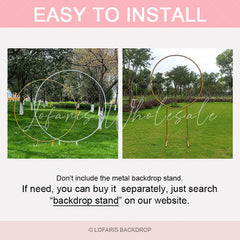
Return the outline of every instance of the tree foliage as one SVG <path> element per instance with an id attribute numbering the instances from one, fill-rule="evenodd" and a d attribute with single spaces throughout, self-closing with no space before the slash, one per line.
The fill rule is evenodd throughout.
<path id="1" fill-rule="evenodd" d="M 136 76 L 141 69 L 145 69 L 150 65 L 149 60 L 153 60 L 152 55 L 150 48 L 129 48 L 127 49 L 123 49 L 123 72 L 124 82 L 127 83 L 128 89 L 129 99 L 129 103 L 130 105 L 133 95 L 133 90 L 134 86 L 133 85 L 135 81 Z"/>
<path id="2" fill-rule="evenodd" d="M 20 48 L 16 49 L 8 49 L 8 86 L 9 90 L 13 93 L 19 93 L 27 83 L 34 81 L 34 80 L 47 78 L 51 73 L 67 68 L 69 68 L 69 64 L 66 62 L 66 58 L 70 57 L 72 50 L 70 49 L 34 49 L 36 48 L 29 49 Z M 29 92 L 23 91 L 20 96 L 21 103 L 22 102 L 26 94 L 30 94 L 30 97 L 32 101 L 33 90 L 30 86 Z"/>
<path id="3" fill-rule="evenodd" d="M 116 86 L 118 82 L 118 53 L 117 49 L 96 49 L 91 48 L 87 49 L 74 49 L 73 56 L 71 63 L 73 67 L 89 75 L 95 79 L 99 83 L 108 99 L 112 98 L 113 92 L 113 87 L 116 91 Z M 74 82 L 76 83 L 75 91 L 73 88 L 73 92 L 77 94 L 80 99 L 83 95 L 88 97 L 88 101 L 93 103 L 99 101 L 102 109 L 103 105 L 103 101 L 101 89 L 99 87 L 95 82 L 84 75 L 80 75 L 81 81 Z"/>
<path id="4" fill-rule="evenodd" d="M 12 49 L 14 48 L 8 50 L 8 89 L 13 93 L 19 93 L 28 83 L 38 79 L 45 79 L 54 73 L 64 70 L 76 69 L 86 73 L 97 81 L 102 88 L 108 98 L 111 99 L 114 90 L 115 94 L 117 94 L 118 73 L 118 54 L 117 49 L 50 49 L 44 48 L 40 49 L 30 48 L 26 49 L 20 48 Z M 52 77 L 51 79 L 63 84 L 69 88 L 78 101 L 82 101 L 82 100 L 93 103 L 100 101 L 100 105 L 103 106 L 102 92 L 96 83 L 84 75 L 74 72 L 62 72 Z M 68 91 L 60 84 L 49 84 L 45 83 L 41 89 L 38 96 L 44 103 L 48 96 L 51 96 L 51 101 L 65 101 L 72 100 L 72 98 Z M 30 96 L 31 102 L 38 86 L 36 84 L 32 84 L 20 94 L 21 103 L 26 96 Z"/>
<path id="5" fill-rule="evenodd" d="M 160 98 L 169 97 L 175 97 L 175 105 L 178 97 L 187 101 L 191 101 L 192 98 L 198 96 L 202 85 L 202 80 L 199 72 L 194 72 L 186 66 L 180 66 L 173 67 L 173 68 L 166 72 L 156 72 L 152 77 L 152 85 L 154 93 Z M 124 96 L 129 95 L 129 99 L 132 99 L 131 90 L 136 95 L 140 95 L 144 96 L 148 95 L 152 95 L 149 84 L 150 73 L 149 66 L 149 55 L 150 49 L 141 51 L 137 49 L 123 49 L 123 92 Z M 233 69 L 233 49 L 227 49 L 216 57 L 216 63 L 219 68 L 219 72 L 203 72 L 203 90 L 201 96 L 206 97 L 228 96 L 232 94 L 232 83 L 233 79 L 232 75 Z M 143 58 L 143 63 L 138 64 L 142 56 L 144 56 L 145 52 L 147 56 Z"/>
<path id="6" fill-rule="evenodd" d="M 217 64 L 220 69 L 220 73 L 222 74 L 222 78 L 221 81 L 224 82 L 229 89 L 229 91 L 232 91 L 233 75 L 232 77 L 233 69 L 233 50 L 231 49 L 227 49 L 222 53 L 217 56 L 216 61 Z"/>

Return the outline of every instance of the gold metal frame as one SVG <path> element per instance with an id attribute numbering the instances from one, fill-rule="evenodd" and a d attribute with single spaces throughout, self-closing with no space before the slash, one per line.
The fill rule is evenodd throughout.
<path id="1" fill-rule="evenodd" d="M 167 148 L 168 144 L 168 108 L 173 109 L 182 109 L 186 108 L 186 122 L 187 134 L 186 139 L 187 147 L 190 147 L 188 131 L 188 107 L 195 103 L 200 96 L 202 92 L 203 88 L 203 75 L 201 70 L 197 63 L 190 58 L 186 56 L 177 54 L 173 55 L 169 55 L 163 58 L 157 62 L 153 69 L 151 73 L 150 80 L 150 85 L 151 91 L 155 99 L 162 105 L 166 107 L 166 141 L 165 145 Z M 200 91 L 198 95 L 192 102 L 187 105 L 183 107 L 175 108 L 167 105 L 158 99 L 153 90 L 152 83 L 152 79 L 154 72 L 156 68 L 161 62 L 170 57 L 181 57 L 185 58 L 189 60 L 196 66 L 199 71 L 201 78 L 201 87 Z"/>
<path id="2" fill-rule="evenodd" d="M 35 80 L 25 85 L 18 94 L 16 98 L 17 99 L 20 95 L 23 90 L 32 84 L 38 82 L 43 81 L 47 81 L 56 83 L 60 85 L 66 89 L 70 94 L 71 95 L 75 105 L 76 110 L 75 117 L 73 123 L 69 129 L 61 136 L 57 138 L 49 140 L 41 140 L 30 135 L 25 132 L 21 127 L 17 119 L 16 114 L 16 105 L 17 101 L 15 99 L 14 108 L 14 114 L 15 120 L 19 128 L 25 135 L 34 140 L 38 143 L 36 143 L 37 146 L 39 142 L 51 142 L 53 147 L 54 143 L 54 141 L 58 140 L 68 134 L 72 129 L 76 122 L 77 116 L 77 105 L 74 97 L 71 91 L 64 85 L 60 83 L 55 80 L 47 79 L 38 79 L 40 80 Z"/>

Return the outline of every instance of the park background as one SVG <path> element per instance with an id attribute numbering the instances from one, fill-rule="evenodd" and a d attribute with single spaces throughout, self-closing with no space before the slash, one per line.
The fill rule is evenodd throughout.
<path id="1" fill-rule="evenodd" d="M 62 48 L 14 48 L 8 49 L 8 158 L 118 158 L 117 108 L 118 90 L 118 53 L 117 49 L 100 48 L 96 49 L 90 48 L 86 49 Z M 41 130 L 34 117 L 34 109 L 37 109 L 37 115 L 40 123 L 43 128 L 55 138 L 52 138 Z M 39 79 L 47 79 L 51 74 L 66 70 L 66 71 L 55 75 L 42 85 L 44 81 L 35 81 Z M 82 141 L 74 141 L 86 137 L 92 133 L 96 128 L 100 128 L 93 135 Z M 16 122 L 14 116 L 14 105 L 16 102 L 16 119 L 23 130 L 22 132 Z M 100 123 L 99 118 L 106 114 L 104 120 Z M 105 103 L 102 91 L 104 91 L 106 98 Z M 30 137 L 26 136 L 23 131 L 27 133 Z M 44 113 L 45 118 L 40 119 Z M 71 116 L 67 121 L 66 116 Z M 73 141 L 71 143 L 61 141 Z M 48 120 L 46 116 L 50 116 Z"/>
<path id="2" fill-rule="evenodd" d="M 233 70 L 233 49 L 165 49 L 135 48 L 127 49 L 123 49 L 123 158 L 232 158 L 232 102 Z M 186 129 L 185 110 L 178 110 L 169 109 L 169 115 L 168 134 L 169 136 L 168 147 L 165 147 L 165 108 L 154 97 L 150 88 L 150 78 L 151 72 L 155 65 L 160 59 L 172 54 L 180 54 L 189 57 L 198 64 L 202 72 L 203 78 L 203 89 L 200 98 L 192 105 L 188 109 L 188 114 L 196 117 L 193 119 L 188 119 L 189 125 L 189 134 L 190 148 L 186 148 Z M 194 67 L 192 63 L 180 57 L 170 57 L 159 64 L 155 70 L 152 79 L 152 88 L 156 96 L 162 101 L 165 99 L 167 105 L 171 107 L 182 107 L 193 101 L 199 93 L 201 88 L 201 77 L 198 71 Z"/>

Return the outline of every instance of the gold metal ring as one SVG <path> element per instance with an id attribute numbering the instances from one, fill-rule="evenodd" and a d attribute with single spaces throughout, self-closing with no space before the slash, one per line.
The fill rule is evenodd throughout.
<path id="1" fill-rule="evenodd" d="M 26 133 L 21 127 L 17 119 L 16 114 L 16 106 L 17 100 L 15 100 L 14 107 L 14 114 L 15 120 L 19 128 L 25 135 L 34 140 L 38 142 L 52 142 L 52 143 L 56 140 L 58 140 L 66 135 L 71 131 L 73 127 L 76 122 L 77 116 L 77 105 L 74 97 L 71 91 L 66 86 L 61 83 L 57 82 L 56 80 L 46 79 L 38 79 L 40 80 L 35 80 L 25 85 L 18 94 L 16 98 L 17 99 L 20 95 L 23 90 L 32 84 L 41 81 L 48 81 L 59 84 L 60 85 L 66 89 L 70 94 L 71 95 L 73 100 L 74 100 L 75 107 L 76 109 L 75 118 L 73 123 L 66 133 L 65 133 L 61 136 L 57 138 L 49 140 L 41 140 L 34 137 Z"/>
<path id="2" fill-rule="evenodd" d="M 203 88 L 203 75 L 200 68 L 197 63 L 190 58 L 183 55 L 181 55 L 175 54 L 177 55 L 169 55 L 163 58 L 159 61 L 157 63 L 154 67 L 151 73 L 150 79 L 150 83 L 151 91 L 155 99 L 161 104 L 168 108 L 175 109 L 183 109 L 188 107 L 192 105 L 192 104 L 196 102 L 196 101 L 200 96 L 202 92 Z M 160 63 L 164 60 L 171 57 L 182 57 L 187 59 L 191 61 L 198 69 L 201 76 L 201 88 L 199 93 L 197 97 L 189 104 L 183 107 L 176 108 L 169 106 L 168 106 L 164 103 L 158 99 L 154 93 L 152 85 L 152 76 L 153 78 L 154 71 L 159 63 Z"/>

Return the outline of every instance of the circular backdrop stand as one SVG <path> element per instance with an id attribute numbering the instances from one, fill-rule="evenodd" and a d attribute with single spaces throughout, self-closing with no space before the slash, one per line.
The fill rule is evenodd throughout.
<path id="1" fill-rule="evenodd" d="M 195 61 L 188 57 L 183 55 L 176 54 L 174 55 L 169 55 L 163 58 L 159 61 L 156 64 L 153 69 L 151 73 L 150 79 L 150 83 L 151 91 L 155 99 L 162 105 L 166 107 L 166 138 L 165 147 L 169 146 L 168 145 L 168 109 L 186 109 L 186 141 L 188 149 L 190 147 L 189 138 L 188 119 L 188 107 L 195 103 L 200 96 L 202 92 L 203 86 L 203 77 L 202 72 L 200 68 Z M 167 105 L 163 102 L 158 99 L 153 90 L 152 83 L 152 78 L 155 70 L 158 65 L 163 61 L 168 58 L 172 58 L 170 57 L 181 57 L 190 60 L 197 68 L 200 74 L 201 78 L 201 88 L 199 93 L 197 97 L 195 97 L 193 101 L 185 106 L 181 107 L 172 107 Z"/>
<path id="2" fill-rule="evenodd" d="M 66 143 L 76 143 L 78 146 L 78 142 L 82 141 L 90 137 L 94 134 L 99 130 L 102 129 L 101 127 L 106 115 L 107 102 L 106 99 L 105 93 L 103 89 L 96 79 L 95 79 L 86 73 L 83 72 L 78 70 L 70 69 L 69 70 L 65 70 L 59 71 L 49 76 L 48 78 L 44 79 L 35 80 L 25 85 L 18 94 L 15 101 L 14 108 L 14 114 L 15 120 L 20 130 L 27 136 L 33 140 L 37 142 L 36 145 L 37 146 L 39 142 L 51 142 L 53 147 L 54 141 L 58 141 L 59 146 L 61 142 Z M 60 137 L 56 137 L 47 132 L 44 128 L 39 121 L 37 114 L 37 110 L 35 104 L 34 105 L 34 118 L 37 122 L 37 123 L 40 128 L 45 134 L 49 136 L 50 139 L 45 140 L 39 139 L 34 136 L 32 136 L 25 132 L 20 125 L 17 119 L 16 112 L 16 104 L 17 100 L 22 92 L 29 86 L 34 83 L 38 83 L 36 82 L 42 82 L 38 88 L 35 95 L 35 99 L 34 102 L 37 102 L 37 98 L 39 94 L 39 92 L 43 85 L 47 82 L 57 83 L 58 84 L 65 88 L 69 93 L 71 95 L 75 105 L 75 117 L 73 123 L 69 129 L 61 136 Z M 79 139 L 69 140 L 63 140 L 62 138 L 68 134 L 73 128 L 76 122 L 78 113 L 77 114 L 77 110 L 78 108 L 77 103 L 71 91 L 64 85 L 55 80 L 49 79 L 60 73 L 64 73 L 66 72 L 77 72 L 75 73 L 81 74 L 91 79 L 99 88 L 103 98 L 104 107 L 101 109 L 97 128 L 92 131 L 88 136 L 83 137 Z"/>
<path id="3" fill-rule="evenodd" d="M 96 84 L 99 88 L 103 96 L 104 103 L 105 105 L 103 111 L 102 109 L 102 114 L 100 114 L 99 119 L 99 123 L 97 128 L 87 136 L 79 139 L 70 140 L 66 140 L 58 139 L 58 144 L 60 145 L 61 142 L 66 143 L 76 143 L 77 146 L 79 141 L 80 142 L 90 137 L 97 132 L 100 128 L 99 126 L 101 125 L 105 118 L 106 112 L 106 107 L 107 105 L 105 93 L 103 89 L 96 79 L 95 79 L 86 73 L 79 70 L 71 69 L 67 70 L 62 70 L 55 73 L 51 75 L 46 79 L 42 82 L 37 91 L 35 97 L 35 102 L 36 100 L 40 90 L 46 81 L 56 81 L 54 80 L 50 80 L 50 78 L 51 78 L 58 74 L 62 73 L 71 72 L 75 72 L 79 74 L 81 74 L 89 78 L 96 83 Z M 35 114 L 35 118 L 38 124 L 42 131 L 50 137 L 53 138 L 43 127 L 40 123 L 38 117 L 37 117 L 35 109 L 34 110 Z M 77 104 L 75 100 L 76 99 L 74 99 L 76 110 L 76 119 L 77 117 Z"/>
<path id="4" fill-rule="evenodd" d="M 40 80 L 35 80 L 25 85 L 18 94 L 16 99 L 18 99 L 21 93 L 29 86 L 34 83 L 40 82 L 44 82 L 41 84 L 41 86 L 46 82 L 50 82 L 59 84 L 67 90 L 71 96 L 74 102 L 76 111 L 75 112 L 75 117 L 73 123 L 70 127 L 63 135 L 59 137 L 55 137 L 47 133 L 47 135 L 52 139 L 46 140 L 42 140 L 38 138 L 35 138 L 35 136 L 32 136 L 25 132 L 20 125 L 17 119 L 16 114 L 16 104 L 17 100 L 15 101 L 14 106 L 14 114 L 15 120 L 19 128 L 25 135 L 34 140 L 38 143 L 36 143 L 37 146 L 39 142 L 51 142 L 53 147 L 54 141 L 60 141 L 60 139 L 68 134 L 72 129 L 76 122 L 77 116 L 77 105 L 74 97 L 70 90 L 64 85 L 54 80 L 48 79 L 38 79 Z M 37 117 L 37 112 L 35 108 L 35 104 L 34 105 L 34 116 Z M 37 98 L 37 95 L 35 98 L 35 102 L 36 102 Z M 39 86 L 38 91 L 39 93 L 40 88 Z M 40 125 L 39 121 L 38 124 Z"/>

